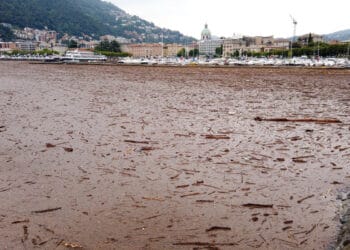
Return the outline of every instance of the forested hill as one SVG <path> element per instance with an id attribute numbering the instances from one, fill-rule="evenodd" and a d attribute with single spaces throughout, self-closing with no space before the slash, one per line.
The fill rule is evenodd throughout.
<path id="1" fill-rule="evenodd" d="M 177 42 L 181 43 L 193 41 L 193 38 L 183 36 L 180 32 L 160 28 L 151 23 L 136 16 L 130 15 L 113 4 L 97 0 L 16 0 L 4 1 L 0 0 L 0 23 L 8 23 L 21 28 L 28 27 L 42 29 L 46 28 L 55 30 L 61 34 L 67 33 L 71 35 L 81 35 L 85 34 L 97 38 L 102 35 L 111 34 L 111 35 L 124 37 L 130 39 L 134 42 L 157 42 L 161 41 L 161 35 L 164 34 L 164 42 Z"/>

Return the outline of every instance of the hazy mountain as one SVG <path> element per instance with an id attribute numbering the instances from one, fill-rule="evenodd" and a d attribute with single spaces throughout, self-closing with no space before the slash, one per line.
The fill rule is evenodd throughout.
<path id="1" fill-rule="evenodd" d="M 182 43 L 191 41 L 195 38 L 186 37 L 179 32 L 160 28 L 156 26 L 152 23 L 135 16 L 130 15 L 121 9 L 114 5 L 100 0 L 16 0 L 6 1 L 0 0 L 0 23 L 8 23 L 21 28 L 28 27 L 42 29 L 46 28 L 55 30 L 62 35 L 66 33 L 79 36 L 85 34 L 97 38 L 102 35 L 111 34 L 111 35 L 124 37 L 130 39 L 134 42 L 157 42 L 161 41 L 161 35 L 164 34 L 164 42 L 177 42 Z"/>
<path id="2" fill-rule="evenodd" d="M 339 31 L 329 34 L 325 35 L 325 39 L 329 41 L 330 40 L 347 41 L 349 41 L 350 39 L 350 29 L 348 29 L 346 30 Z"/>

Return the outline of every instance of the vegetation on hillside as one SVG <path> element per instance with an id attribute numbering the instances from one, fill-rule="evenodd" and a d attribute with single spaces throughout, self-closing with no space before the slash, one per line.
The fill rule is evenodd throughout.
<path id="1" fill-rule="evenodd" d="M 10 28 L 4 26 L 0 24 L 0 41 L 5 41 L 3 42 L 12 41 L 15 37 L 15 36 Z"/>
<path id="2" fill-rule="evenodd" d="M 28 27 L 42 29 L 46 28 L 59 32 L 61 36 L 66 33 L 72 35 L 80 36 L 87 35 L 96 38 L 102 35 L 109 34 L 126 38 L 131 39 L 135 42 L 159 42 L 164 34 L 164 42 L 174 42 L 193 41 L 193 38 L 185 37 L 179 32 L 157 27 L 152 23 L 146 21 L 136 16 L 129 15 L 114 5 L 100 0 L 58 0 L 54 1 L 50 0 L 12 0 L 10 1 L 0 1 L 0 23 L 9 23 L 21 28 Z"/>

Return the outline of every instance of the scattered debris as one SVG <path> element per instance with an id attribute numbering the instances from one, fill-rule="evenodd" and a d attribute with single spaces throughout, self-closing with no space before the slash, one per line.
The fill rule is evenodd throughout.
<path id="1" fill-rule="evenodd" d="M 29 233 L 28 232 L 28 226 L 27 225 L 23 225 L 23 239 L 22 240 L 23 242 L 27 240 L 28 238 Z"/>
<path id="2" fill-rule="evenodd" d="M 82 249 L 84 247 L 79 244 L 77 243 L 72 243 L 64 242 L 64 244 L 63 245 L 68 248 L 78 249 Z"/>
<path id="3" fill-rule="evenodd" d="M 67 147 L 62 148 L 65 150 L 63 151 L 69 152 L 73 152 L 73 148 Z"/>
<path id="4" fill-rule="evenodd" d="M 282 231 L 285 231 L 292 228 L 291 226 L 287 226 L 283 228 L 282 227 Z"/>
<path id="5" fill-rule="evenodd" d="M 334 181 L 330 184 L 337 185 L 339 185 L 344 184 L 342 182 Z"/>
<path id="6" fill-rule="evenodd" d="M 89 173 L 80 166 L 78 166 L 79 171 L 80 170 L 85 174 Z"/>
<path id="7" fill-rule="evenodd" d="M 57 146 L 55 145 L 50 143 L 46 143 L 46 147 L 49 148 L 53 148 Z"/>

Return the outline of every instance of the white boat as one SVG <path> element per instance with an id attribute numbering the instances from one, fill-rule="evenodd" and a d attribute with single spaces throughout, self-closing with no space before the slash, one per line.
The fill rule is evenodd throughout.
<path id="1" fill-rule="evenodd" d="M 62 61 L 75 62 L 97 62 L 106 61 L 107 59 L 107 57 L 103 55 L 99 55 L 94 53 L 95 52 L 87 51 L 83 51 L 76 50 L 72 51 L 67 51 L 63 57 L 61 59 Z"/>

